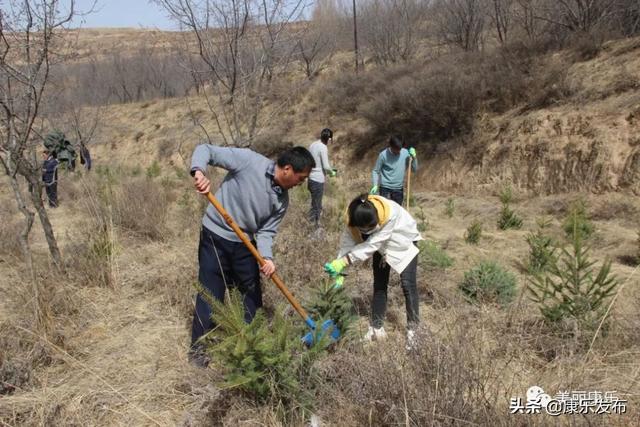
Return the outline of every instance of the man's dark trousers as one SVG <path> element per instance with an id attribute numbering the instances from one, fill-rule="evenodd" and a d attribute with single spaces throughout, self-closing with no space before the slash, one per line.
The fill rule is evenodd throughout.
<path id="1" fill-rule="evenodd" d="M 236 288 L 243 297 L 243 302 L 245 310 L 245 320 L 248 324 L 255 315 L 257 309 L 262 306 L 262 292 L 260 286 L 260 273 L 258 264 L 254 257 L 242 242 L 234 242 L 222 238 L 206 228 L 202 227 L 200 238 L 198 258 L 199 262 L 199 281 L 212 296 L 219 301 L 223 302 L 226 288 Z M 212 309 L 199 294 L 196 300 L 196 304 L 192 328 L 192 346 L 203 335 L 213 328 L 214 324 L 211 319 Z"/>
<path id="2" fill-rule="evenodd" d="M 318 225 L 320 219 L 322 208 L 322 202 L 324 187 L 324 183 L 308 180 L 308 188 L 311 194 L 311 207 L 309 213 L 309 219 L 313 224 Z"/>
<path id="3" fill-rule="evenodd" d="M 390 189 L 382 186 L 379 188 L 379 192 L 380 196 L 384 197 L 393 201 L 397 203 L 402 206 L 403 202 L 403 189 L 396 189 L 398 190 Z"/>
<path id="4" fill-rule="evenodd" d="M 45 185 L 46 193 L 48 198 L 49 204 L 50 207 L 54 208 L 58 206 L 57 187 L 57 182 L 53 182 L 55 183 L 47 184 Z"/>

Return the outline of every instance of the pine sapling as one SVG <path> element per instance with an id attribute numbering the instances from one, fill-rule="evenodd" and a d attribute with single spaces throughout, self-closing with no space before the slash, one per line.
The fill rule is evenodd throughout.
<path id="1" fill-rule="evenodd" d="M 350 330 L 357 318 L 353 304 L 345 289 L 345 286 L 335 286 L 335 282 L 327 280 L 323 280 L 319 287 L 313 289 L 312 294 L 311 301 L 306 307 L 310 316 L 316 320 L 316 323 L 320 324 L 325 320 L 332 319 L 339 330 L 341 334 L 341 340 L 349 336 Z"/>
<path id="2" fill-rule="evenodd" d="M 537 304 L 543 316 L 549 321 L 554 323 L 567 319 L 575 319 L 581 327 L 590 328 L 603 317 L 606 307 L 606 303 L 614 294 L 619 283 L 617 279 L 611 272 L 611 261 L 607 258 L 596 274 L 594 267 L 595 263 L 589 256 L 589 248 L 583 245 L 583 234 L 576 222 L 570 249 L 562 248 L 559 258 L 553 260 L 546 270 L 535 274 L 530 278 L 527 286 L 531 300 Z"/>
<path id="3" fill-rule="evenodd" d="M 464 238 L 467 243 L 477 245 L 481 239 L 482 233 L 482 223 L 476 220 L 470 224 L 465 233 Z"/>

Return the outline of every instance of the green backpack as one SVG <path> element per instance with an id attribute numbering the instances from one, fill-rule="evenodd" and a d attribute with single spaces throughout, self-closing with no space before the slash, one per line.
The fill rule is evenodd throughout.
<path id="1" fill-rule="evenodd" d="M 54 130 L 44 138 L 44 145 L 49 152 L 55 153 L 57 159 L 60 163 L 61 167 L 71 170 L 75 169 L 76 152 L 71 142 L 67 140 L 64 134 L 58 130 Z"/>

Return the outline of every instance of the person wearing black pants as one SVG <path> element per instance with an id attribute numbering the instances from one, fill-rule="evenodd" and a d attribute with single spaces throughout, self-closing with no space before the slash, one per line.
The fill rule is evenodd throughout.
<path id="1" fill-rule="evenodd" d="M 372 260 L 374 281 L 373 285 L 374 289 L 372 303 L 372 325 L 374 329 L 382 329 L 386 313 L 387 301 L 387 291 L 391 267 L 384 260 L 380 252 L 375 252 Z M 416 280 L 417 265 L 418 257 L 416 255 L 406 268 L 400 274 L 402 290 L 405 298 L 407 325 L 407 330 L 415 330 L 419 322 L 419 303 Z"/>
<path id="2" fill-rule="evenodd" d="M 403 205 L 403 201 L 404 195 L 403 189 L 395 190 L 391 189 L 381 186 L 378 191 L 381 196 L 386 198 L 392 200 L 400 205 Z"/>
<path id="3" fill-rule="evenodd" d="M 308 182 L 308 189 L 311 195 L 311 207 L 309 213 L 309 220 L 317 227 L 319 226 L 319 222 L 322 210 L 322 202 L 324 190 L 324 182 L 319 182 L 309 179 Z"/>
<path id="4" fill-rule="evenodd" d="M 384 339 L 386 335 L 383 325 L 387 306 L 387 290 L 391 268 L 400 274 L 407 315 L 407 349 L 413 349 L 416 344 L 415 334 L 420 320 L 417 287 L 417 266 L 419 249 L 416 244 L 422 238 L 417 228 L 417 224 L 408 211 L 394 201 L 378 195 L 369 195 L 365 193 L 353 199 L 348 208 L 347 227 L 342 236 L 338 258 L 324 265 L 325 271 L 336 280 L 335 286 L 342 286 L 344 279 L 342 272 L 348 265 L 373 257 L 373 275 L 374 275 L 371 325 L 364 338 L 369 341 Z"/>
<path id="5" fill-rule="evenodd" d="M 309 150 L 315 161 L 315 166 L 311 171 L 308 182 L 308 186 L 311 196 L 311 205 L 309 213 L 309 220 L 317 229 L 320 225 L 320 220 L 322 209 L 322 200 L 324 192 L 325 176 L 335 177 L 337 172 L 331 165 L 328 155 L 328 146 L 333 140 L 333 133 L 331 129 L 325 128 L 320 132 L 320 139 L 310 145 Z"/>
<path id="6" fill-rule="evenodd" d="M 48 199 L 49 207 L 54 208 L 58 207 L 57 185 L 58 177 L 58 167 L 59 163 L 54 153 L 44 150 L 43 155 L 44 159 L 42 169 L 42 177 Z"/>
<path id="7" fill-rule="evenodd" d="M 255 259 L 251 253 L 243 243 L 230 241 L 220 237 L 203 227 L 201 231 L 198 253 L 199 267 L 199 281 L 206 290 L 218 301 L 224 301 L 226 289 L 237 289 L 242 296 L 245 313 L 244 319 L 248 323 L 253 319 L 258 308 L 262 307 L 262 291 L 260 285 L 260 271 Z M 192 326 L 192 345 L 196 342 L 200 337 L 213 328 L 212 311 L 209 305 L 199 293 L 196 299 L 195 313 Z M 255 246 L 255 241 L 250 242 Z"/>
<path id="8" fill-rule="evenodd" d="M 275 162 L 249 149 L 216 146 L 209 144 L 201 144 L 195 148 L 192 158 L 191 172 L 196 190 L 205 195 L 211 191 L 211 181 L 204 175 L 208 165 L 217 166 L 228 171 L 215 196 L 241 230 L 254 242 L 257 250 L 265 260 L 261 267 L 233 230 L 213 205 L 209 205 L 202 220 L 202 228 L 198 253 L 200 282 L 217 300 L 223 302 L 226 288 L 236 288 L 242 296 L 246 321 L 250 322 L 262 304 L 259 272 L 269 278 L 276 270 L 272 249 L 273 240 L 288 207 L 288 190 L 303 183 L 315 164 L 311 153 L 303 147 L 295 147 L 283 152 Z M 211 306 L 198 294 L 192 325 L 191 344 L 188 357 L 195 365 L 204 366 L 208 363 L 200 338 L 213 328 Z"/>
<path id="9" fill-rule="evenodd" d="M 403 148 L 403 142 L 396 136 L 391 136 L 388 143 L 388 147 L 380 153 L 372 172 L 372 186 L 370 190 L 370 194 L 378 194 L 395 202 L 402 206 L 403 204 L 403 195 L 404 181 L 408 164 L 411 163 L 411 169 L 415 174 L 418 165 L 416 149 L 412 147 L 408 149 Z"/>

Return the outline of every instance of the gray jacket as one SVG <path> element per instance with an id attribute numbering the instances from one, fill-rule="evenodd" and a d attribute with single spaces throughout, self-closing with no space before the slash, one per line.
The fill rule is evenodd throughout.
<path id="1" fill-rule="evenodd" d="M 247 233 L 250 239 L 255 240 L 258 251 L 264 258 L 273 259 L 272 244 L 279 225 L 283 218 L 289 204 L 288 191 L 273 182 L 275 170 L 275 162 L 249 149 L 222 147 L 207 144 L 203 144 L 196 147 L 192 156 L 191 171 L 198 170 L 205 172 L 207 165 L 218 166 L 228 171 L 215 196 L 242 230 Z M 241 241 L 212 205 L 209 205 L 202 220 L 203 226 L 223 238 L 232 241 Z"/>
<path id="2" fill-rule="evenodd" d="M 329 161 L 327 146 L 320 139 L 310 145 L 309 150 L 313 157 L 316 165 L 311 171 L 309 176 L 309 180 L 321 183 L 325 182 L 325 173 L 331 173 L 332 167 Z"/>

